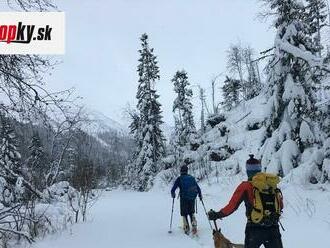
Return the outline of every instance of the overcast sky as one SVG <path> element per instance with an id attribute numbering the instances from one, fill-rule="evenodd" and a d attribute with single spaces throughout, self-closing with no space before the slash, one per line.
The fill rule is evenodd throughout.
<path id="1" fill-rule="evenodd" d="M 135 97 L 137 85 L 137 78 L 138 50 L 140 46 L 139 38 L 144 31 L 149 35 L 150 45 L 155 48 L 155 53 L 158 57 L 161 78 L 156 87 L 160 96 L 165 121 L 172 125 L 172 104 L 174 97 L 171 79 L 176 71 L 184 68 L 188 73 L 189 79 L 192 85 L 201 84 L 210 94 L 210 81 L 213 76 L 225 71 L 226 51 L 231 43 L 235 43 L 239 41 L 249 44 L 258 51 L 269 48 L 273 45 L 274 31 L 270 27 L 270 23 L 262 23 L 256 17 L 260 9 L 260 3 L 254 0 L 107 0 L 81 0 L 77 1 L 59 1 L 59 8 L 66 12 L 66 54 L 60 58 L 64 62 L 56 67 L 50 80 L 51 87 L 57 89 L 69 88 L 73 86 L 77 89 L 77 93 L 84 98 L 85 104 L 116 120 L 121 121 L 122 112 L 128 102 L 135 107 Z M 199 116 L 198 88 L 194 86 L 194 96 L 195 112 Z"/>

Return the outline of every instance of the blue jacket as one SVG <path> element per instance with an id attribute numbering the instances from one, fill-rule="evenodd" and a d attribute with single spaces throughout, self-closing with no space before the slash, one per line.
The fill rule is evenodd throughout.
<path id="1" fill-rule="evenodd" d="M 171 194 L 174 199 L 175 195 L 175 192 L 178 187 L 180 190 L 180 197 L 184 199 L 195 199 L 197 195 L 201 198 L 202 197 L 201 190 L 194 177 L 190 175 L 186 174 L 181 174 L 176 180 L 171 190 Z"/>

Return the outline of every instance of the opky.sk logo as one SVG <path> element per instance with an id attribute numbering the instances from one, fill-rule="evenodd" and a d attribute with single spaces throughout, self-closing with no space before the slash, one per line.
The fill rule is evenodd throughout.
<path id="1" fill-rule="evenodd" d="M 0 54 L 35 54 L 60 55 L 65 53 L 65 16 L 64 12 L 1 12 L 0 17 Z"/>
<path id="2" fill-rule="evenodd" d="M 17 22 L 19 23 L 16 25 L 0 25 L 0 42 L 12 43 L 24 43 L 29 44 L 32 40 L 45 41 L 50 41 L 51 37 L 52 27 L 49 26 L 51 25 L 45 25 L 44 27 L 40 27 L 36 28 L 36 25 L 25 25 L 21 22 Z"/>

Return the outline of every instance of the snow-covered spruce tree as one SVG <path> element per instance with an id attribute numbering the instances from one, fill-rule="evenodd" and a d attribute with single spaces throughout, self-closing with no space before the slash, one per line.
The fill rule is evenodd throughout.
<path id="1" fill-rule="evenodd" d="M 30 155 L 28 159 L 27 160 L 27 166 L 26 171 L 27 177 L 26 177 L 35 187 L 36 188 L 42 190 L 45 185 L 44 178 L 44 174 L 43 174 L 45 166 L 43 163 L 45 162 L 44 158 L 45 158 L 44 150 L 38 133 L 34 133 L 32 137 L 31 143 L 29 147 L 29 151 Z"/>
<path id="2" fill-rule="evenodd" d="M 327 6 L 325 0 L 306 0 L 307 6 L 306 4 L 305 10 L 306 8 L 305 15 L 305 20 L 308 24 L 307 28 L 309 33 L 313 39 L 314 40 L 315 48 L 318 52 L 318 55 L 321 56 L 322 47 L 321 40 L 321 32 L 322 28 L 326 26 L 326 22 L 328 15 L 327 10 Z"/>
<path id="3" fill-rule="evenodd" d="M 136 148 L 135 153 L 138 153 L 140 150 L 142 145 L 141 141 L 143 140 L 140 138 L 141 132 L 142 134 L 140 127 L 140 117 L 138 112 L 134 110 L 130 110 L 129 116 L 130 114 L 131 123 L 129 126 L 130 132 L 133 136 L 133 138 L 135 142 Z"/>
<path id="4" fill-rule="evenodd" d="M 313 40 L 315 51 L 316 54 L 323 59 L 323 63 L 330 66 L 329 48 L 324 49 L 322 45 L 322 39 L 321 35 L 322 31 L 328 24 L 328 11 L 326 2 L 323 0 L 306 0 L 305 15 L 305 22 L 308 23 L 308 31 Z M 321 114 L 320 117 L 320 122 L 321 128 L 324 132 L 326 137 L 330 137 L 330 106 L 327 101 L 324 103 L 318 104 L 318 108 Z M 320 83 L 324 82 L 324 78 L 326 83 L 321 86 L 321 92 L 327 92 L 329 89 L 329 85 L 328 81 L 329 73 L 325 71 L 315 70 L 315 74 L 318 73 L 317 78 L 316 78 Z M 322 57 L 322 53 L 325 49 L 324 56 L 324 60 Z M 321 101 L 324 102 L 323 98 Z"/>
<path id="5" fill-rule="evenodd" d="M 138 101 L 137 105 L 138 117 L 131 126 L 136 140 L 137 150 L 131 166 L 130 173 L 132 177 L 132 186 L 139 191 L 144 191 L 149 189 L 152 185 L 154 176 L 160 170 L 159 165 L 160 158 L 164 156 L 165 150 L 165 139 L 161 127 L 162 122 L 161 105 L 158 100 L 159 96 L 156 92 L 155 88 L 155 84 L 159 79 L 159 66 L 158 68 L 156 57 L 153 53 L 153 48 L 149 47 L 147 34 L 143 34 L 141 38 L 141 43 L 142 47 L 139 51 L 140 55 L 138 69 L 139 83 L 136 97 Z"/>
<path id="6" fill-rule="evenodd" d="M 175 129 L 177 132 L 177 145 L 182 147 L 188 144 L 193 135 L 197 132 L 195 126 L 192 112 L 193 108 L 191 101 L 193 94 L 192 90 L 189 88 L 190 84 L 188 80 L 187 72 L 183 71 L 177 71 L 172 81 L 174 85 L 174 90 L 176 94 L 176 97 L 173 104 L 173 111 L 176 119 L 175 124 L 177 126 Z"/>
<path id="7" fill-rule="evenodd" d="M 171 165 L 179 167 L 183 163 L 184 145 L 186 144 L 185 142 L 183 146 L 182 144 L 182 140 L 181 140 L 183 132 L 184 131 L 183 128 L 182 124 L 179 119 L 178 116 L 174 115 L 174 131 L 173 131 L 169 145 L 170 150 L 169 153 L 172 153 L 174 157 L 174 163 Z"/>
<path id="8" fill-rule="evenodd" d="M 222 92 L 224 101 L 222 103 L 226 110 L 230 110 L 234 107 L 238 105 L 239 101 L 239 93 L 241 85 L 239 80 L 234 79 L 227 76 L 222 87 Z"/>
<path id="9" fill-rule="evenodd" d="M 329 153 L 330 121 L 330 106 L 327 100 L 324 104 L 322 99 L 322 103 L 317 105 L 320 115 L 319 121 L 321 129 L 324 133 L 323 134 L 322 145 L 320 150 L 314 153 L 312 166 L 315 168 L 312 172 L 310 178 L 310 182 L 315 183 L 322 183 L 330 181 L 330 172 Z M 322 42 L 324 45 L 324 41 L 321 36 L 323 30 L 328 24 L 328 10 L 326 2 L 323 0 L 306 0 L 307 5 L 306 6 L 305 20 L 308 24 L 310 37 L 312 37 L 315 49 L 315 53 L 322 59 L 324 64 L 326 64 L 328 68 L 330 64 L 329 57 L 329 53 L 327 49 L 324 53 L 323 50 Z M 328 89 L 329 72 L 316 69 L 315 72 L 316 76 L 314 76 L 319 82 L 323 84 L 320 91 L 327 91 Z M 323 53 L 326 57 L 322 58 Z"/>
<path id="10" fill-rule="evenodd" d="M 315 91 L 320 81 L 318 70 L 319 70 L 320 61 L 316 55 L 318 51 L 310 33 L 304 17 L 305 8 L 300 2 L 299 4 L 294 0 L 264 0 L 270 4 L 270 8 L 277 13 L 277 17 L 275 23 L 277 34 L 275 40 L 274 56 L 268 66 L 268 83 L 267 90 L 269 115 L 266 123 L 267 133 L 261 151 L 262 159 L 262 163 L 266 170 L 284 175 L 287 175 L 293 168 L 297 167 L 302 163 L 301 154 L 309 150 L 313 149 L 314 145 L 321 142 L 317 129 L 317 113 L 315 105 L 316 101 Z"/>
<path id="11" fill-rule="evenodd" d="M 0 175 L 4 180 L 2 181 L 6 182 L 5 189 L 1 194 L 1 203 L 5 206 L 9 206 L 13 203 L 18 201 L 22 197 L 23 191 L 23 187 L 20 178 L 12 175 L 20 175 L 21 173 L 20 163 L 21 156 L 17 148 L 17 141 L 16 136 L 7 118 L 3 116 L 1 116 L 0 153 Z"/>

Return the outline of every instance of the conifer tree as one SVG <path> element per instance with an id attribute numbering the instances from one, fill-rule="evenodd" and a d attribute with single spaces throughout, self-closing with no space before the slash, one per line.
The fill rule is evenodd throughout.
<path id="1" fill-rule="evenodd" d="M 170 151 L 174 156 L 174 164 L 172 165 L 179 167 L 182 165 L 183 161 L 184 148 L 181 144 L 182 140 L 180 140 L 180 138 L 183 132 L 182 125 L 182 124 L 179 119 L 178 116 L 174 115 L 174 130 L 171 136 L 170 144 L 169 145 Z"/>
<path id="2" fill-rule="evenodd" d="M 227 76 L 226 75 L 226 79 L 222 88 L 223 97 L 224 101 L 222 103 L 224 107 L 228 110 L 230 110 L 234 107 L 238 105 L 239 101 L 239 93 L 241 85 L 239 80 L 234 79 Z"/>
<path id="3" fill-rule="evenodd" d="M 172 81 L 174 85 L 174 90 L 177 95 L 174 101 L 173 106 L 173 111 L 176 117 L 175 116 L 176 121 L 175 122 L 177 134 L 178 146 L 185 146 L 190 140 L 192 135 L 196 133 L 196 130 L 194 122 L 192 110 L 193 108 L 191 101 L 193 94 L 192 90 L 189 87 L 190 85 L 187 74 L 184 70 L 180 71 L 177 71 Z"/>
<path id="4" fill-rule="evenodd" d="M 312 37 L 315 44 L 315 49 L 319 56 L 321 56 L 322 45 L 321 42 L 321 32 L 322 28 L 326 26 L 327 14 L 327 6 L 325 1 L 323 0 L 306 0 L 307 6 L 306 4 L 305 10 L 306 8 L 305 15 L 305 21 L 307 25 L 308 31 L 311 36 Z"/>
<path id="5" fill-rule="evenodd" d="M 4 202 L 1 202 L 5 205 L 8 205 L 12 203 L 17 201 L 21 197 L 22 189 L 21 184 L 19 184 L 19 178 L 11 176 L 14 174 L 21 174 L 20 162 L 21 156 L 17 148 L 17 139 L 15 134 L 7 118 L 1 115 L 1 134 L 0 139 L 1 137 L 0 146 L 0 176 L 4 177 L 7 183 L 5 195 L 2 196 Z"/>
<path id="6" fill-rule="evenodd" d="M 135 154 L 136 152 L 137 154 L 141 147 L 140 136 L 141 132 L 140 127 L 140 117 L 137 111 L 130 111 L 130 115 L 131 123 L 129 126 L 130 132 L 133 136 L 136 145 Z"/>
<path id="7" fill-rule="evenodd" d="M 154 54 L 154 49 L 149 47 L 147 34 L 143 34 L 141 38 L 141 43 L 142 47 L 139 51 L 140 55 L 138 69 L 139 83 L 136 97 L 138 100 L 137 106 L 138 116 L 133 122 L 131 126 L 132 129 L 135 133 L 135 137 L 137 144 L 137 150 L 134 161 L 133 166 L 130 170 L 133 178 L 138 179 L 133 182 L 133 187 L 141 191 L 146 190 L 151 187 L 153 178 L 160 168 L 158 163 L 165 152 L 165 147 L 164 143 L 165 139 L 161 127 L 162 124 L 161 105 L 158 100 L 159 96 L 156 92 L 155 87 L 156 82 L 159 80 L 159 68 L 157 64 L 157 58 Z"/>
<path id="8" fill-rule="evenodd" d="M 5 117 L 1 117 L 2 124 L 1 137 L 0 150 L 1 148 L 1 157 L 0 162 L 2 166 L 2 168 L 6 167 L 5 168 L 17 173 L 20 171 L 20 167 L 19 162 L 21 157 L 19 151 L 18 153 L 17 145 L 17 141 L 15 133 L 11 126 L 9 122 Z"/>
<path id="9" fill-rule="evenodd" d="M 41 189 L 43 188 L 43 178 L 44 166 L 43 162 L 45 162 L 44 159 L 44 152 L 39 135 L 38 133 L 35 133 L 32 138 L 29 148 L 30 155 L 27 161 L 28 178 L 27 178 L 36 188 Z"/>
<path id="10" fill-rule="evenodd" d="M 305 9 L 303 5 L 293 0 L 265 0 L 270 3 L 270 7 L 277 15 L 275 22 L 277 33 L 275 40 L 275 54 L 268 66 L 268 81 L 267 89 L 269 116 L 266 123 L 267 135 L 263 148 L 263 164 L 267 166 L 270 171 L 286 174 L 293 168 L 299 166 L 298 159 L 299 155 L 319 140 L 315 133 L 316 119 L 317 119 L 315 106 L 316 100 L 315 92 L 320 80 L 317 65 L 313 62 L 317 54 L 317 46 L 312 40 L 305 18 Z"/>

